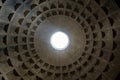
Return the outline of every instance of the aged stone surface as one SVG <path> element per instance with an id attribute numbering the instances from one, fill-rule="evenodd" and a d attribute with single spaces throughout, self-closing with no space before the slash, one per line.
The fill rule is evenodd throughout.
<path id="1" fill-rule="evenodd" d="M 120 5 L 119 0 L 0 0 L 0 80 L 120 80 L 120 23 Z M 62 51 L 58 51 L 52 48 L 49 40 L 51 35 L 57 31 L 62 31 L 68 34 L 70 40 L 70 44 L 67 49 Z"/>

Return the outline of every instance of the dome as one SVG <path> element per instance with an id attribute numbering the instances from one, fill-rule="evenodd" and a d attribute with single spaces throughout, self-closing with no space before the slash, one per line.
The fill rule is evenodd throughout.
<path id="1" fill-rule="evenodd" d="M 0 80 L 120 80 L 120 5 L 119 0 L 0 0 Z"/>

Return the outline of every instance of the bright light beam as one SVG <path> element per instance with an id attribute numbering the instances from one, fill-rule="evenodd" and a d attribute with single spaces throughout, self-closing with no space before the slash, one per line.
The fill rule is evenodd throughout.
<path id="1" fill-rule="evenodd" d="M 53 34 L 50 40 L 50 42 L 53 48 L 57 50 L 63 50 L 67 48 L 69 44 L 69 39 L 67 35 L 65 33 L 61 32 L 57 32 Z"/>

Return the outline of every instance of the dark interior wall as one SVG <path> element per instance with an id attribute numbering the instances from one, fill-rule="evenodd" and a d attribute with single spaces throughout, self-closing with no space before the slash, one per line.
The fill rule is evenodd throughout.
<path id="1" fill-rule="evenodd" d="M 119 7 L 120 9 L 120 0 L 115 0 L 116 3 Z"/>
<path id="2" fill-rule="evenodd" d="M 116 78 L 115 80 L 120 80 L 120 73 L 119 73 Z"/>

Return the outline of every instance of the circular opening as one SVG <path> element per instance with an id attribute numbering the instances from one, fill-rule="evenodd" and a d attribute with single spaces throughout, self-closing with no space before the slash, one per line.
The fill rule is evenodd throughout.
<path id="1" fill-rule="evenodd" d="M 55 32 L 51 37 L 51 38 L 50 42 L 53 48 L 57 50 L 63 50 L 67 48 L 69 44 L 69 37 L 63 32 Z"/>

